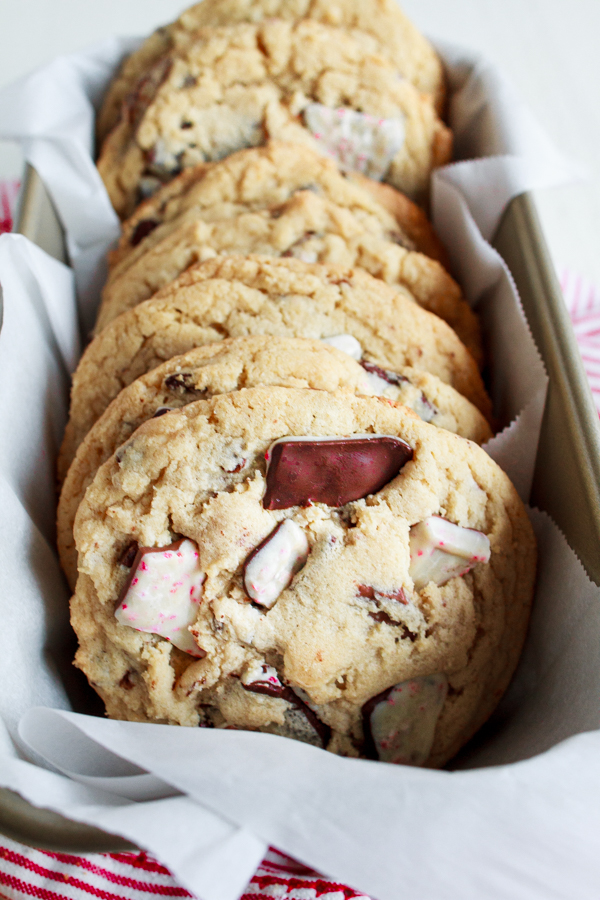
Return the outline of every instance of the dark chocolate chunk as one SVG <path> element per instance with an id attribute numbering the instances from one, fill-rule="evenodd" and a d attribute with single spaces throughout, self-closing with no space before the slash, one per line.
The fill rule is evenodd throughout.
<path id="1" fill-rule="evenodd" d="M 305 507 L 313 503 L 323 503 L 333 507 L 339 507 L 379 491 L 398 474 L 406 462 L 412 458 L 413 450 L 405 441 L 394 437 L 383 436 L 370 438 L 334 438 L 323 440 L 285 440 L 276 444 L 267 456 L 269 464 L 263 506 L 267 509 L 285 509 L 296 505 Z"/>
<path id="2" fill-rule="evenodd" d="M 305 718 L 310 726 L 316 734 L 323 748 L 326 748 L 331 736 L 331 729 L 317 717 L 316 713 L 304 702 L 292 688 L 286 687 L 283 694 L 281 696 L 298 710 Z"/>
<path id="3" fill-rule="evenodd" d="M 197 393 L 194 383 L 192 373 L 185 372 L 183 373 L 177 373 L 167 377 L 164 383 L 166 388 L 171 391 L 176 391 L 180 393 Z"/>
<path id="4" fill-rule="evenodd" d="M 377 376 L 391 384 L 398 385 L 404 383 L 410 383 L 410 381 L 407 377 L 389 370 L 386 370 L 374 364 L 364 360 L 360 360 L 360 365 L 368 372 Z"/>
<path id="5" fill-rule="evenodd" d="M 128 691 L 134 688 L 135 684 L 131 676 L 136 673 L 131 670 L 126 672 L 120 681 L 119 684 L 120 687 Z"/>
<path id="6" fill-rule="evenodd" d="M 376 601 L 380 598 L 395 600 L 405 605 L 408 605 L 408 599 L 402 587 L 398 591 L 386 592 L 376 590 L 373 586 L 363 585 L 358 585 L 358 595 L 362 597 Z"/>
<path id="7" fill-rule="evenodd" d="M 173 61 L 171 57 L 162 57 L 139 79 L 132 92 L 127 96 L 126 105 L 129 121 L 135 130 L 141 121 L 146 110 L 167 78 L 171 70 Z"/>
<path id="8" fill-rule="evenodd" d="M 377 706 L 388 698 L 396 686 L 394 685 L 367 701 L 363 706 L 362 711 L 363 729 L 364 735 L 363 754 L 367 759 L 378 760 L 379 756 L 371 730 L 371 716 Z"/>
<path id="9" fill-rule="evenodd" d="M 124 550 L 119 560 L 120 564 L 127 568 L 131 568 L 132 567 L 139 549 L 138 541 L 132 541 Z"/>
<path id="10" fill-rule="evenodd" d="M 130 240 L 130 245 L 133 247 L 137 246 L 139 243 L 157 227 L 159 223 L 155 220 L 151 219 L 143 219 L 138 222 Z"/>
<path id="11" fill-rule="evenodd" d="M 260 676 L 257 680 L 247 683 L 241 682 L 243 688 L 251 692 L 263 694 L 274 697 L 283 697 L 287 689 L 281 682 L 268 679 L 268 671 L 270 667 L 266 665 L 262 665 L 262 673 L 264 680 L 260 680 Z"/>
<path id="12" fill-rule="evenodd" d="M 191 129 L 193 126 L 193 122 L 189 121 L 186 120 L 181 123 L 180 128 L 183 130 Z"/>
<path id="13" fill-rule="evenodd" d="M 165 414 L 173 410 L 174 409 L 173 407 L 161 406 L 154 413 L 152 418 L 155 418 L 160 417 Z"/>

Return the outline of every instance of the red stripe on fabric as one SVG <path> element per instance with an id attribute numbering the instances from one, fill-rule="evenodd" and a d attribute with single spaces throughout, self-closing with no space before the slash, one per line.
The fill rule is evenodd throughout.
<path id="1" fill-rule="evenodd" d="M 27 896 L 39 898 L 39 900 L 70 900 L 67 896 L 41 887 L 35 887 L 13 876 L 3 873 L 0 869 L 0 883 L 11 889 Z"/>
<path id="2" fill-rule="evenodd" d="M 276 860 L 271 860 L 268 854 L 261 864 L 260 868 L 268 866 L 275 866 L 291 874 L 294 873 L 298 874 L 301 873 L 315 877 L 320 877 L 319 873 L 282 852 L 270 847 L 268 853 L 276 856 L 283 860 L 283 865 Z"/>
<path id="3" fill-rule="evenodd" d="M 4 848 L 0 847 L 0 857 L 11 863 L 47 879 L 51 881 L 62 881 L 67 880 L 72 887 L 79 889 L 103 900 L 122 900 L 119 894 L 112 893 L 101 888 L 97 888 L 74 876 L 52 870 L 44 867 L 22 855 Z M 152 893 L 164 896 L 174 897 L 191 896 L 183 888 L 139 883 L 139 887 L 133 888 L 145 893 Z M 128 879 L 124 878 L 120 885 L 127 886 Z M 115 883 L 117 883 L 119 876 L 115 876 Z"/>
<path id="4" fill-rule="evenodd" d="M 160 885 L 152 882 L 144 882 L 114 873 L 95 864 L 90 860 L 83 857 L 78 857 L 60 853 L 50 853 L 46 851 L 45 854 L 62 863 L 83 869 L 101 877 L 112 883 L 127 887 L 142 892 L 150 892 L 163 895 L 187 897 L 193 896 L 183 888 Z M 172 878 L 171 874 L 165 869 L 164 873 Z"/>
<path id="5" fill-rule="evenodd" d="M 598 308 L 587 313 L 579 314 L 572 314 L 571 319 L 574 324 L 584 323 L 590 321 L 597 321 L 600 317 L 600 301 L 598 304 Z"/>
<path id="6" fill-rule="evenodd" d="M 308 883 L 301 879 L 293 877 L 285 880 L 285 888 L 290 891 L 294 889 L 311 888 L 315 890 L 318 896 L 323 893 L 327 893 L 335 891 L 343 892 L 345 900 L 351 900 L 364 895 L 347 886 L 334 882 L 327 881 L 323 879 L 312 880 Z M 281 880 L 268 876 L 255 876 L 251 883 L 256 885 L 263 890 L 268 887 L 281 884 Z"/>
<path id="7" fill-rule="evenodd" d="M 129 865 L 135 868 L 145 871 L 169 876 L 173 877 L 170 871 L 159 862 L 152 857 L 148 856 L 144 851 L 137 854 L 123 852 L 125 853 L 117 853 L 105 854 L 110 858 L 118 862 Z"/>
<path id="8" fill-rule="evenodd" d="M 586 305 L 585 307 L 586 311 L 593 309 L 595 302 L 595 293 L 593 285 L 590 285 Z"/>

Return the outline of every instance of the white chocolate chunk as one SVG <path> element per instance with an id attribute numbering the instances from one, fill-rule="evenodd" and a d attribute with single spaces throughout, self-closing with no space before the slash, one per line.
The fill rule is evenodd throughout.
<path id="1" fill-rule="evenodd" d="M 246 665 L 244 670 L 240 677 L 241 684 L 247 687 L 257 684 L 264 685 L 268 685 L 276 690 L 283 687 L 275 668 L 257 660 L 252 660 Z"/>
<path id="2" fill-rule="evenodd" d="M 379 759 L 391 763 L 418 766 L 425 763 L 431 751 L 437 722 L 447 694 L 448 685 L 447 678 L 443 673 L 419 677 L 399 684 L 392 688 L 382 700 L 374 706 L 369 718 L 370 730 L 376 752 Z"/>
<path id="3" fill-rule="evenodd" d="M 358 171 L 376 180 L 383 180 L 394 157 L 403 146 L 406 134 L 403 115 L 393 118 L 378 118 L 347 108 L 334 109 L 318 103 L 310 103 L 304 111 L 304 123 L 312 134 L 322 152 L 331 157 L 343 168 Z"/>
<path id="4" fill-rule="evenodd" d="M 374 372 L 372 372 L 365 370 L 366 383 L 370 392 L 377 396 L 381 396 L 390 391 L 393 386 L 389 381 L 383 378 Z"/>
<path id="5" fill-rule="evenodd" d="M 323 343 L 328 344 L 341 351 L 346 353 L 357 361 L 361 359 L 363 351 L 361 345 L 358 340 L 351 335 L 347 334 L 341 334 L 321 339 Z"/>
<path id="6" fill-rule="evenodd" d="M 256 551 L 249 558 L 244 569 L 244 585 L 249 598 L 267 608 L 271 608 L 281 593 L 290 583 L 295 573 L 305 564 L 309 550 L 308 541 L 301 527 L 291 520 L 285 519 Z"/>
<path id="7" fill-rule="evenodd" d="M 200 657 L 204 655 L 197 645 L 188 629 L 196 620 L 205 576 L 199 567 L 199 556 L 197 546 L 192 541 L 185 539 L 162 549 L 145 551 L 132 575 L 130 584 L 115 615 L 118 622 L 140 631 L 160 635 L 185 652 Z"/>
<path id="8" fill-rule="evenodd" d="M 489 540 L 485 534 L 474 529 L 464 528 L 437 516 L 432 516 L 413 526 L 410 531 L 410 554 L 411 560 L 409 573 L 418 592 L 431 581 L 440 586 L 452 578 L 464 575 L 480 562 L 485 563 L 489 561 L 491 550 Z"/>
<path id="9" fill-rule="evenodd" d="M 436 408 L 426 397 L 420 390 L 418 395 L 410 406 L 423 421 L 427 422 L 431 422 L 434 418 L 437 412 Z"/>

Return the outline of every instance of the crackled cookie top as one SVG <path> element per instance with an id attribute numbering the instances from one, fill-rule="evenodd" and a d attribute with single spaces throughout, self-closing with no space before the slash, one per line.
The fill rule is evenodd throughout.
<path id="1" fill-rule="evenodd" d="M 416 250 L 446 265 L 446 253 L 424 212 L 405 195 L 391 187 L 353 173 L 343 177 L 333 161 L 304 145 L 269 141 L 265 146 L 239 151 L 216 163 L 203 163 L 185 170 L 138 207 L 132 216 L 124 222 L 118 248 L 109 255 L 111 271 L 117 273 L 126 257 L 135 258 L 163 239 L 182 218 L 190 215 L 209 221 L 231 218 L 243 213 L 278 207 L 299 190 L 309 190 L 352 212 L 368 232 L 378 235 L 382 232 L 408 250 Z"/>
<path id="2" fill-rule="evenodd" d="M 255 188 L 255 199 L 249 208 L 225 203 L 198 210 L 195 206 L 155 228 L 115 266 L 105 288 L 96 326 L 96 333 L 123 311 L 148 298 L 192 264 L 219 254 L 260 254 L 298 258 L 310 262 L 331 263 L 348 267 L 358 265 L 390 284 L 400 284 L 408 290 L 420 305 L 444 319 L 454 329 L 480 365 L 484 362 L 478 321 L 456 283 L 438 262 L 407 247 L 391 216 L 375 216 L 360 206 L 355 214 L 352 209 L 331 200 L 316 186 L 310 185 L 293 193 L 281 202 L 261 204 Z M 149 228 L 154 220 L 143 216 L 132 233 Z M 364 193 L 338 175 L 348 195 Z M 229 161 L 212 166 L 212 173 Z M 243 181 L 247 180 L 249 172 L 242 170 Z M 253 168 L 250 151 L 245 157 Z M 267 199 L 275 193 L 268 188 Z"/>
<path id="3" fill-rule="evenodd" d="M 191 268 L 155 296 L 113 320 L 88 346 L 74 375 L 69 419 L 59 462 L 59 475 L 63 479 L 77 447 L 89 429 L 123 387 L 165 360 L 203 344 L 251 334 L 269 334 L 322 339 L 348 333 L 358 341 L 365 360 L 395 371 L 406 365 L 434 374 L 466 397 L 489 419 L 491 407 L 475 362 L 449 326 L 417 305 L 401 288 L 393 288 L 359 270 L 313 265 L 292 259 L 223 256 L 212 259 Z"/>
<path id="4" fill-rule="evenodd" d="M 246 389 L 195 402 L 145 423 L 98 471 L 78 510 L 75 527 L 80 573 L 72 606 L 72 621 L 81 643 L 76 660 L 105 701 L 109 715 L 133 720 L 259 729 L 295 737 L 340 753 L 414 764 L 443 765 L 490 714 L 510 679 L 524 638 L 536 566 L 532 529 L 515 490 L 499 467 L 478 446 L 423 422 L 413 413 L 382 399 L 272 386 Z"/>
<path id="5" fill-rule="evenodd" d="M 165 237 L 134 260 L 132 255 L 124 260 L 105 287 L 95 330 L 96 334 L 119 314 L 147 299 L 193 264 L 220 254 L 257 254 L 295 258 L 313 263 L 320 262 L 348 267 L 359 266 L 390 284 L 403 286 L 421 306 L 444 319 L 455 331 L 480 365 L 484 361 L 478 322 L 456 283 L 440 264 L 422 254 L 408 250 L 392 239 L 389 232 L 364 229 L 361 221 L 348 210 L 309 190 L 297 192 L 283 204 L 222 219 L 206 221 L 190 214 L 172 223 Z"/>
<path id="6" fill-rule="evenodd" d="M 331 391 L 343 388 L 358 394 L 383 396 L 413 409 L 423 420 L 457 433 L 480 444 L 491 438 L 491 431 L 484 417 L 461 395 L 432 375 L 405 367 L 396 372 L 386 371 L 368 362 L 361 365 L 351 356 L 328 343 L 302 338 L 288 338 L 258 335 L 203 346 L 168 361 L 124 388 L 90 430 L 78 448 L 63 485 L 57 512 L 57 534 L 59 554 L 70 585 L 74 588 L 77 575 L 77 563 L 72 532 L 75 515 L 80 502 L 97 469 L 147 420 L 211 395 L 263 384 L 310 388 Z M 333 342 L 358 353 L 349 336 L 339 336 Z"/>
<path id="7" fill-rule="evenodd" d="M 116 211 L 123 217 L 129 216 L 139 201 L 186 168 L 202 162 L 218 160 L 241 148 L 262 145 L 269 138 L 308 144 L 347 168 L 390 183 L 414 198 L 425 198 L 431 169 L 450 159 L 452 135 L 437 116 L 433 105 L 383 57 L 377 54 L 377 43 L 367 34 L 352 33 L 307 19 L 295 23 L 272 19 L 259 25 L 245 24 L 203 29 L 195 33 L 194 41 L 156 62 L 128 97 L 126 111 L 102 146 L 98 166 Z"/>
<path id="8" fill-rule="evenodd" d="M 110 86 L 101 109 L 97 126 L 99 137 L 103 138 L 117 123 L 123 101 L 143 74 L 159 59 L 192 40 L 196 31 L 206 26 L 221 26 L 241 22 L 257 22 L 274 17 L 290 21 L 307 18 L 327 24 L 348 29 L 356 29 L 370 35 L 376 42 L 378 51 L 388 58 L 401 74 L 416 86 L 418 90 L 433 97 L 439 110 L 443 109 L 445 94 L 444 76 L 441 62 L 431 45 L 407 18 L 394 0 L 343 0 L 334 4 L 326 0 L 205 0 L 187 10 L 173 23 L 156 31 L 126 60 Z"/>

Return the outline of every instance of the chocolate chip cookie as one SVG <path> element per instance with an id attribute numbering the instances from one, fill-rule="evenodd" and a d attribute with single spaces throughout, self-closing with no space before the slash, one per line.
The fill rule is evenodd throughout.
<path id="1" fill-rule="evenodd" d="M 405 195 L 391 187 L 352 172 L 342 176 L 334 162 L 304 145 L 269 141 L 265 146 L 239 151 L 216 163 L 203 163 L 185 170 L 138 207 L 132 216 L 124 222 L 118 247 L 108 255 L 111 271 L 116 270 L 126 257 L 144 253 L 168 234 L 173 223 L 189 215 L 209 221 L 233 217 L 241 213 L 278 207 L 299 190 L 310 190 L 351 211 L 368 231 L 377 234 L 383 233 L 406 249 L 423 253 L 447 267 L 447 254 L 424 212 Z"/>
<path id="2" fill-rule="evenodd" d="M 258 25 L 244 24 L 202 29 L 195 33 L 194 40 L 169 56 L 160 58 L 140 80 L 128 98 L 123 115 L 102 146 L 97 165 L 115 209 L 122 218 L 130 215 L 141 200 L 186 168 L 202 162 L 218 160 L 241 148 L 262 145 L 270 138 L 306 144 L 335 159 L 341 166 L 390 183 L 419 201 L 425 199 L 431 170 L 449 160 L 451 152 L 451 133 L 437 116 L 433 104 L 407 80 L 400 78 L 393 65 L 377 53 L 377 42 L 367 34 L 347 31 L 306 19 L 295 23 L 272 19 Z"/>
<path id="3" fill-rule="evenodd" d="M 260 336 L 226 339 L 222 343 L 206 345 L 169 360 L 124 388 L 90 430 L 78 448 L 63 485 L 57 512 L 57 542 L 62 565 L 70 584 L 74 589 L 77 576 L 77 562 L 73 538 L 73 523 L 78 506 L 97 469 L 147 420 L 215 394 L 264 384 L 330 390 L 346 389 L 354 393 L 382 396 L 411 408 L 424 420 L 479 443 L 487 441 L 492 435 L 489 425 L 479 411 L 462 396 L 432 375 L 405 367 L 396 372 L 386 371 L 370 363 L 359 364 L 350 355 L 325 342 L 299 338 Z M 337 342 L 352 352 L 352 338 L 346 336 Z"/>
<path id="4" fill-rule="evenodd" d="M 157 30 L 125 61 L 108 89 L 98 118 L 97 131 L 101 141 L 116 124 L 120 115 L 122 103 L 138 81 L 155 62 L 192 39 L 198 29 L 207 26 L 219 26 L 242 22 L 259 22 L 266 18 L 276 17 L 290 21 L 308 18 L 331 25 L 363 31 L 376 40 L 378 50 L 390 60 L 402 75 L 415 85 L 421 93 L 432 95 L 439 111 L 443 110 L 445 95 L 445 82 L 442 64 L 434 49 L 402 12 L 395 0 L 343 0 L 334 4 L 326 0 L 204 0 L 187 10 L 173 23 Z"/>
<path id="5" fill-rule="evenodd" d="M 348 209 L 311 190 L 296 191 L 286 202 L 260 209 L 257 202 L 252 210 L 218 219 L 218 210 L 209 208 L 201 219 L 195 212 L 184 214 L 160 227 L 162 240 L 152 240 L 158 228 L 115 267 L 104 289 L 95 330 L 96 334 L 119 314 L 147 299 L 191 265 L 219 254 L 258 254 L 296 258 L 309 262 L 330 263 L 347 267 L 359 266 L 390 284 L 403 286 L 422 307 L 436 314 L 453 328 L 481 367 L 483 363 L 483 350 L 477 318 L 464 298 L 457 284 L 438 262 L 402 246 L 394 237 L 396 232 L 381 228 L 376 220 L 363 225 L 362 216 L 356 216 Z"/>
<path id="6" fill-rule="evenodd" d="M 535 570 L 535 543 L 529 520 L 514 488 L 499 467 L 477 445 L 421 421 L 415 414 L 382 398 L 271 386 L 245 389 L 194 403 L 144 423 L 99 470 L 78 510 L 75 527 L 80 573 L 72 603 L 72 621 L 81 645 L 75 660 L 103 699 L 110 717 L 194 726 L 255 729 L 304 740 L 337 753 L 415 765 L 442 766 L 490 715 L 512 676 L 525 635 Z"/>
<path id="7" fill-rule="evenodd" d="M 323 339 L 347 334 L 355 339 L 365 360 L 395 372 L 405 365 L 434 374 L 472 402 L 489 421 L 492 408 L 474 359 L 447 324 L 418 306 L 401 288 L 393 288 L 358 269 L 313 265 L 292 259 L 224 256 L 193 266 L 158 294 L 115 319 L 88 346 L 74 375 L 69 419 L 59 459 L 59 476 L 62 481 L 84 435 L 120 390 L 153 367 L 192 348 L 228 337 L 262 334 Z"/>

